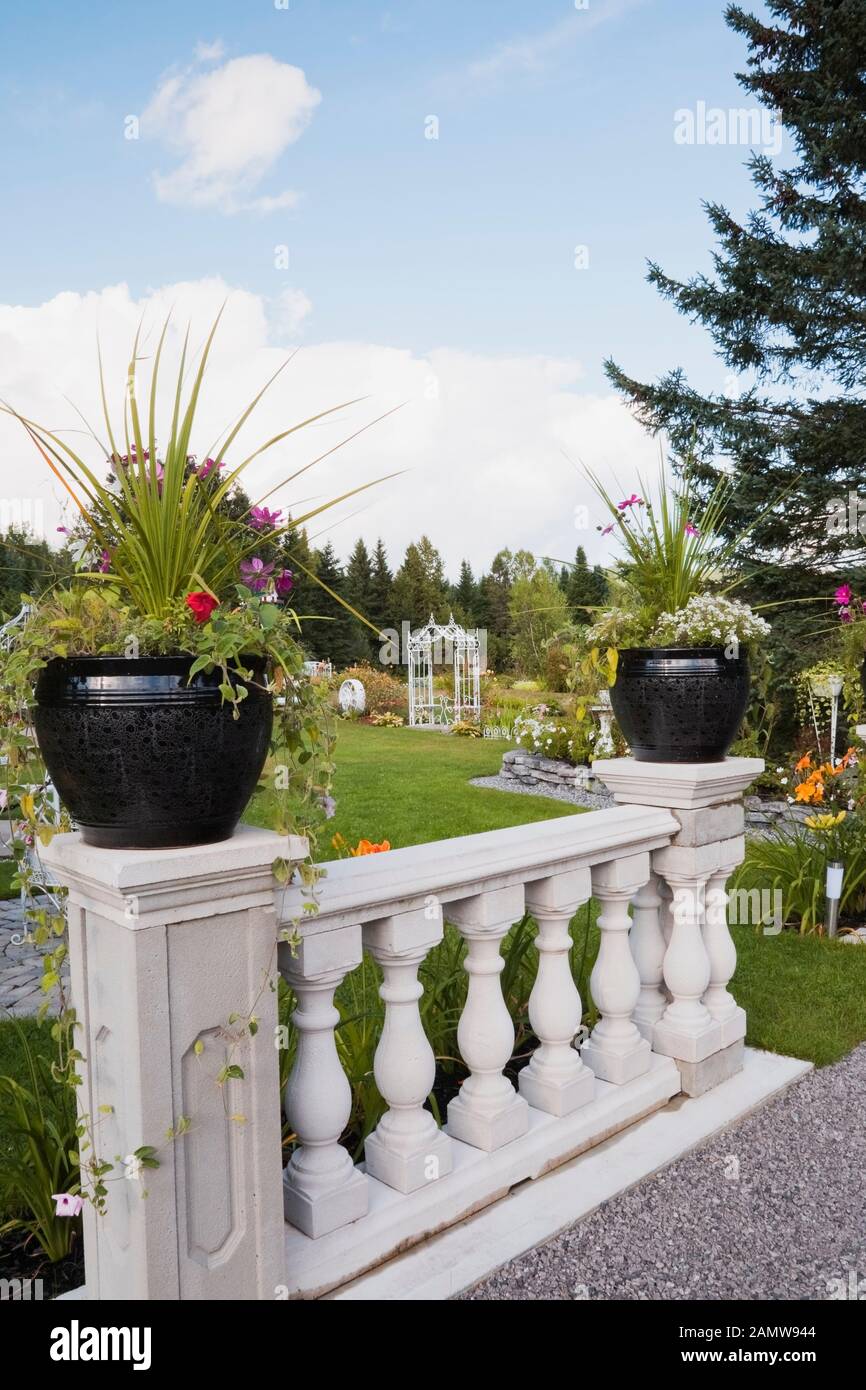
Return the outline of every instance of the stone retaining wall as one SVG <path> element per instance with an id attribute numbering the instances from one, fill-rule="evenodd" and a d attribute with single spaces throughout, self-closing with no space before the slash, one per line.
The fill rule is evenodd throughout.
<path id="1" fill-rule="evenodd" d="M 531 754 L 526 750 L 517 748 L 504 753 L 501 773 L 502 777 L 513 779 L 525 784 L 537 784 L 539 788 L 552 787 L 570 791 L 579 789 L 601 793 L 605 791 L 603 784 L 593 777 L 589 768 L 585 766 L 577 766 L 562 760 L 557 760 Z"/>
<path id="2" fill-rule="evenodd" d="M 815 814 L 815 809 L 791 804 L 784 800 L 765 800 L 755 795 L 751 795 L 744 798 L 746 817 L 746 828 L 761 831 L 765 831 L 780 826 L 789 827 L 802 824 L 809 815 Z"/>

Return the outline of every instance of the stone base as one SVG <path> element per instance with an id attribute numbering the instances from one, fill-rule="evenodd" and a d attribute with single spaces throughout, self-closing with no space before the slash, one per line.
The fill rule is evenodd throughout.
<path id="1" fill-rule="evenodd" d="M 715 1053 L 719 1052 L 723 1047 L 722 1026 L 714 1022 L 707 1026 L 699 1034 L 682 1033 L 663 1018 L 654 1026 L 652 1046 L 654 1052 L 671 1057 L 678 1062 L 698 1063 Z"/>
<path id="2" fill-rule="evenodd" d="M 632 1021 L 642 1035 L 652 1046 L 654 1029 L 664 1012 L 663 1006 L 650 1017 L 640 1017 L 636 1012 L 632 1016 Z"/>
<path id="3" fill-rule="evenodd" d="M 288 1168 L 283 1177 L 283 1195 L 284 1215 L 287 1222 L 309 1237 L 316 1239 L 366 1215 L 368 1210 L 368 1182 L 366 1177 L 358 1168 L 337 1188 L 313 1199 L 295 1189 L 288 1180 Z"/>
<path id="4" fill-rule="evenodd" d="M 739 1007 L 727 1018 L 721 1021 L 722 1037 L 722 1047 L 725 1048 L 745 1038 L 747 1025 L 745 1009 Z"/>
<path id="5" fill-rule="evenodd" d="M 676 1059 L 676 1064 L 680 1072 L 683 1092 L 690 1097 L 699 1097 L 741 1071 L 744 1064 L 744 1041 L 742 1039 L 696 1063 Z"/>
<path id="6" fill-rule="evenodd" d="M 519 1073 L 518 1083 L 520 1093 L 532 1107 L 558 1117 L 566 1116 L 594 1099 L 594 1073 L 584 1064 L 569 1082 L 558 1084 L 534 1074 L 531 1063 Z"/>
<path id="7" fill-rule="evenodd" d="M 375 1131 L 365 1142 L 365 1168 L 368 1174 L 392 1188 L 405 1194 L 412 1192 L 450 1173 L 452 1169 L 452 1146 L 448 1137 L 443 1131 L 436 1129 L 418 1152 L 410 1155 L 397 1154 L 388 1148 Z"/>
<path id="8" fill-rule="evenodd" d="M 460 1141 L 487 1152 L 492 1152 L 510 1143 L 527 1132 L 529 1120 L 529 1108 L 526 1100 L 515 1093 L 512 1100 L 501 1110 L 490 1115 L 480 1114 L 470 1109 L 459 1094 L 449 1102 L 447 1110 L 447 1134 Z"/>
<path id="9" fill-rule="evenodd" d="M 652 1050 L 649 1042 L 644 1037 L 640 1039 L 631 1050 L 622 1054 L 612 1054 L 593 1044 L 592 1037 L 581 1048 L 581 1056 L 597 1079 L 617 1085 L 621 1085 L 634 1080 L 648 1070 L 651 1064 Z"/>

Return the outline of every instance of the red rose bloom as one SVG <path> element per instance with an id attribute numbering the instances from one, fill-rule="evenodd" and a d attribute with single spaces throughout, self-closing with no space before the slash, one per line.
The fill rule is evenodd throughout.
<path id="1" fill-rule="evenodd" d="M 203 591 L 197 591 L 187 595 L 185 601 L 192 612 L 196 622 L 200 624 L 207 622 L 213 611 L 218 605 L 218 601 L 208 593 Z"/>

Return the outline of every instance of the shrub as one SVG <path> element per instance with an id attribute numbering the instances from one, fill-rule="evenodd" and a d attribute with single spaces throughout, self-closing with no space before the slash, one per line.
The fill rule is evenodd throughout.
<path id="1" fill-rule="evenodd" d="M 513 736 L 518 746 L 535 755 L 566 761 L 575 765 L 587 765 L 594 757 L 593 746 L 597 738 L 597 731 L 589 721 L 568 721 L 528 716 L 522 716 L 514 721 Z"/>
<path id="2" fill-rule="evenodd" d="M 470 720 L 459 720 L 454 723 L 451 728 L 451 733 L 457 736 L 475 738 L 481 738 L 481 728 L 479 724 Z"/>
<path id="3" fill-rule="evenodd" d="M 387 711 L 379 713 L 375 713 L 370 716 L 370 723 L 375 726 L 392 727 L 403 727 L 405 723 L 403 716 Z"/>
<path id="4" fill-rule="evenodd" d="M 14 1021 L 25 1063 L 27 1085 L 8 1075 L 0 1076 L 0 1208 L 13 1215 L 0 1227 L 0 1234 L 16 1231 L 28 1232 L 52 1263 L 66 1258 L 80 1234 L 80 1218 L 57 1215 L 53 1194 L 77 1194 L 81 1188 L 77 1153 L 79 1142 L 75 1098 L 71 1089 L 54 1078 L 47 1060 L 30 1046 L 26 1032 Z"/>
<path id="5" fill-rule="evenodd" d="M 745 860 L 731 879 L 730 889 L 781 891 L 782 921 L 803 933 L 813 931 L 823 924 L 825 901 L 825 880 L 828 852 L 821 835 L 812 833 L 805 827 L 792 829 L 776 828 L 765 837 L 750 839 L 747 843 Z M 861 815 L 849 815 L 837 828 L 838 843 L 835 848 L 845 865 L 840 911 L 842 918 L 860 917 L 866 910 L 866 831 Z"/>
<path id="6" fill-rule="evenodd" d="M 366 695 L 366 713 L 371 715 L 375 713 L 404 713 L 407 706 L 407 689 L 405 685 L 387 672 L 365 663 L 360 663 L 341 672 L 337 681 L 337 687 L 343 680 L 356 679 L 363 684 Z"/>
<path id="7" fill-rule="evenodd" d="M 503 696 L 497 692 L 495 697 L 486 698 L 482 705 L 482 725 L 499 731 L 499 737 L 512 737 L 514 721 L 525 713 L 525 703 L 518 698 Z"/>

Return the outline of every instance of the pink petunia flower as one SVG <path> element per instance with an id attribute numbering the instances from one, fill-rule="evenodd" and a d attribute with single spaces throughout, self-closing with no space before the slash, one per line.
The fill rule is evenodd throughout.
<path id="1" fill-rule="evenodd" d="M 607 526 L 601 530 L 602 537 L 606 536 L 612 533 L 614 529 L 614 523 L 612 523 Z"/>
<path id="2" fill-rule="evenodd" d="M 224 464 L 222 462 L 218 463 L 215 459 L 209 457 L 197 468 L 197 475 L 201 480 L 205 480 L 211 473 L 215 469 L 219 470 L 223 468 Z"/>
<path id="3" fill-rule="evenodd" d="M 837 604 L 844 607 L 848 607 L 851 603 L 853 596 L 851 586 L 847 583 L 840 586 L 835 590 L 834 599 Z"/>
<path id="4" fill-rule="evenodd" d="M 250 524 L 254 529 L 259 530 L 274 528 L 279 524 L 282 514 L 282 509 L 272 512 L 266 507 L 255 507 L 250 508 Z"/>
<path id="5" fill-rule="evenodd" d="M 82 1196 L 66 1193 L 51 1194 L 56 1205 L 55 1215 L 59 1217 L 76 1217 L 81 1212 L 84 1203 Z"/>
<path id="6" fill-rule="evenodd" d="M 287 569 L 283 569 L 276 577 L 275 584 L 276 593 L 281 597 L 286 597 L 292 591 L 294 584 L 293 572 Z"/>
<path id="7" fill-rule="evenodd" d="M 688 520 L 684 527 L 684 532 L 687 537 L 696 537 L 700 535 L 700 529 Z"/>
<path id="8" fill-rule="evenodd" d="M 251 560 L 242 560 L 240 564 L 241 575 L 245 584 L 251 591 L 256 593 L 261 592 L 267 587 L 267 583 L 274 569 L 274 563 L 265 564 L 260 557 L 255 557 Z"/>

